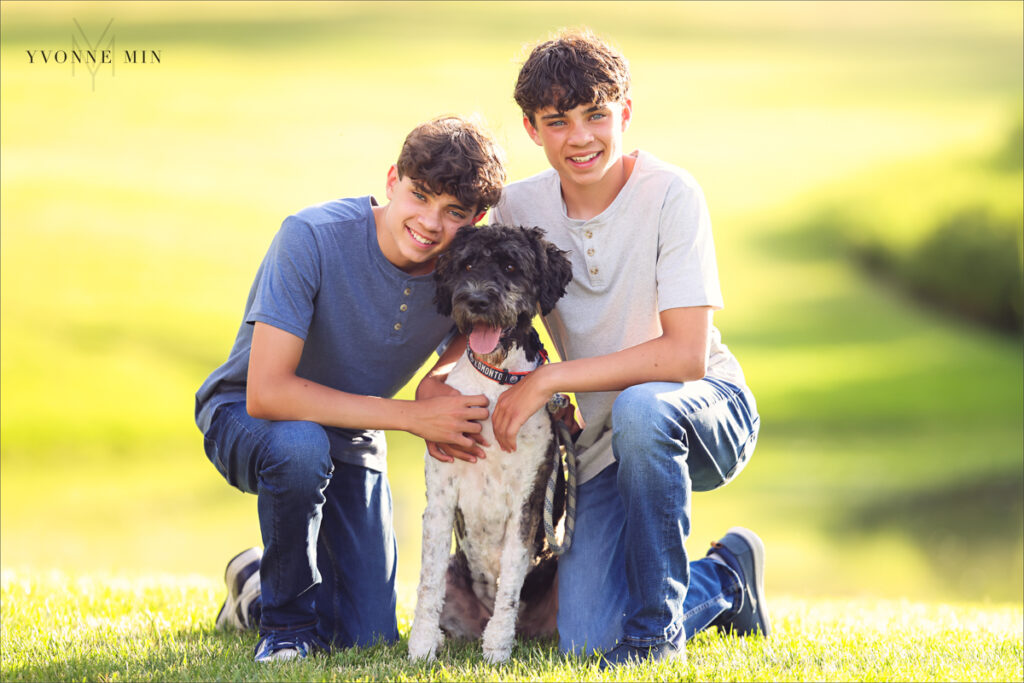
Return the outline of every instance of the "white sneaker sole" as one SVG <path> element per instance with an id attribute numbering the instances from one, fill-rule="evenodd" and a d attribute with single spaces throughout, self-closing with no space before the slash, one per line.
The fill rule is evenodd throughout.
<path id="1" fill-rule="evenodd" d="M 230 628 L 243 629 L 250 628 L 246 617 L 249 605 L 260 593 L 260 575 L 258 571 L 247 579 L 237 596 L 233 596 L 235 584 L 240 573 L 253 562 L 258 561 L 262 558 L 262 550 L 254 547 L 241 552 L 229 562 L 225 571 L 225 582 L 229 593 L 216 618 L 215 629 L 222 630 Z M 241 606 L 242 618 L 238 615 Z"/>

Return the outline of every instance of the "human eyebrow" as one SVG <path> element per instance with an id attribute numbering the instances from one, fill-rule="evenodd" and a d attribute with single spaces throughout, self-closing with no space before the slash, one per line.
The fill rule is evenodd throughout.
<path id="1" fill-rule="evenodd" d="M 436 193 L 432 191 L 428 188 L 422 183 L 418 181 L 413 181 L 412 186 L 413 190 L 422 194 L 432 196 L 436 196 Z"/>

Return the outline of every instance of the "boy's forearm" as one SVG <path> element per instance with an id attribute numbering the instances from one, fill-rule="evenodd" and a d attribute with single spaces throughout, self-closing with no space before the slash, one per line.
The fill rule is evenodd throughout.
<path id="1" fill-rule="evenodd" d="M 280 378 L 257 391 L 250 383 L 247 395 L 247 409 L 253 417 L 277 421 L 288 420 L 301 420 L 314 422 L 326 426 L 357 429 L 407 430 L 413 421 L 412 414 L 415 410 L 412 401 L 407 401 L 346 393 L 296 376 Z"/>
<path id="2" fill-rule="evenodd" d="M 705 377 L 712 312 L 706 307 L 669 309 L 661 315 L 663 330 L 662 336 L 629 348 L 606 355 L 557 363 L 545 368 L 544 385 L 552 392 L 585 392 L 618 391 L 640 383 L 659 381 L 676 382 L 694 381 Z"/>
<path id="3" fill-rule="evenodd" d="M 564 392 L 578 393 L 585 392 L 619 391 L 637 384 L 656 381 L 677 382 L 693 381 L 702 378 L 705 373 L 705 361 L 694 358 L 687 360 L 683 354 L 678 353 L 677 348 L 666 340 L 660 338 L 611 354 L 556 363 L 544 369 L 546 373 L 545 384 L 553 393 Z"/>
<path id="4" fill-rule="evenodd" d="M 288 420 L 310 421 L 327 426 L 358 429 L 393 429 L 406 430 L 412 423 L 409 415 L 417 409 L 409 402 L 347 393 L 301 377 L 296 373 L 305 343 L 303 339 L 268 324 L 256 322 L 254 326 L 247 377 L 247 410 L 253 417 L 277 421 Z"/>

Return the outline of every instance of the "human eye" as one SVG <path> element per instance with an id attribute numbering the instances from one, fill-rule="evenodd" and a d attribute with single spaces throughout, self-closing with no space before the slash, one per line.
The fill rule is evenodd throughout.
<path id="1" fill-rule="evenodd" d="M 466 216 L 465 212 L 455 209 L 450 209 L 449 214 L 454 217 L 458 220 L 465 220 Z"/>

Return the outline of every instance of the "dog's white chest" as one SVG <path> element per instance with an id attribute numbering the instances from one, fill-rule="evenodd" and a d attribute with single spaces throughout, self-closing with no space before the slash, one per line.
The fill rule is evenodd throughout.
<path id="1" fill-rule="evenodd" d="M 519 534 L 522 530 L 509 528 L 510 519 L 517 520 L 536 483 L 537 473 L 548 456 L 552 435 L 550 419 L 544 408 L 528 419 L 517 436 L 517 450 L 510 453 L 501 450 L 495 439 L 490 419 L 483 423 L 483 436 L 491 445 L 483 449 L 486 457 L 473 464 L 458 460 L 450 464 L 427 459 L 428 484 L 457 487 L 456 505 L 461 510 L 464 528 L 457 531 L 461 548 L 465 554 L 475 578 L 488 586 L 491 599 L 500 568 L 501 550 L 507 533 Z M 498 398 L 508 387 L 482 375 L 463 356 L 448 376 L 447 383 L 465 395 L 482 394 L 488 397 L 492 411 Z M 523 370 L 531 367 L 523 358 L 520 364 Z"/>

